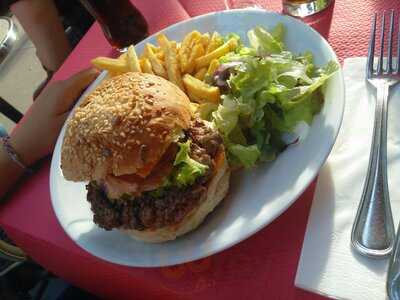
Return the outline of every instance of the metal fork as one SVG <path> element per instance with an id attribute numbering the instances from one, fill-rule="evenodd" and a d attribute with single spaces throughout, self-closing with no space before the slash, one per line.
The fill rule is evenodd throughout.
<path id="1" fill-rule="evenodd" d="M 400 233 L 399 235 L 400 223 L 398 229 L 396 238 L 395 245 L 390 261 L 388 269 L 386 285 L 387 293 L 390 300 L 400 300 Z"/>
<path id="2" fill-rule="evenodd" d="M 400 79 L 400 57 L 398 54 L 396 68 L 393 68 L 393 54 L 392 48 L 394 21 L 394 11 L 392 10 L 390 16 L 390 24 L 388 38 L 388 44 L 386 66 L 384 68 L 385 12 L 383 12 L 381 29 L 380 46 L 377 68 L 374 71 L 375 34 L 376 30 L 377 14 L 373 17 L 366 70 L 366 78 L 369 83 L 376 88 L 377 92 L 373 136 L 368 170 L 361 199 L 352 231 L 351 241 L 352 245 L 356 251 L 363 255 L 378 258 L 389 256 L 393 248 L 395 233 L 392 214 L 390 204 L 387 179 L 387 105 L 390 88 L 398 83 Z M 398 48 L 398 53 L 400 53 L 400 42 Z"/>

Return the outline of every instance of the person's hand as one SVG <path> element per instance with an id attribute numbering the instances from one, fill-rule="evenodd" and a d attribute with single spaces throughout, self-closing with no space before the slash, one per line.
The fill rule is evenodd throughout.
<path id="1" fill-rule="evenodd" d="M 52 83 L 43 91 L 33 104 L 31 108 L 27 113 L 13 132 L 12 131 L 10 142 L 25 164 L 30 165 L 52 152 L 59 133 L 71 109 L 76 101 L 87 86 L 97 77 L 98 73 L 95 69 L 87 69 L 77 74 L 66 80 Z"/>

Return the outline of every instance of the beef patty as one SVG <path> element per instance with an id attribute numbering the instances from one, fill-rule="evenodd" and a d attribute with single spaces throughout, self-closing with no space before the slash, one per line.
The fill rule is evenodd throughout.
<path id="1" fill-rule="evenodd" d="M 133 229 L 138 230 L 155 229 L 179 223 L 194 207 L 198 206 L 206 189 L 207 184 L 212 176 L 214 169 L 214 165 L 213 161 L 222 143 L 222 139 L 218 133 L 210 128 L 201 120 L 197 119 L 192 121 L 191 125 L 185 132 L 185 139 L 189 139 L 192 141 L 189 155 L 193 159 L 209 167 L 205 175 L 197 179 L 193 185 L 184 188 L 172 187 L 167 189 L 160 195 L 155 195 L 150 192 L 143 193 L 141 196 L 133 198 L 129 197 L 122 197 L 125 199 L 109 200 L 106 194 L 101 187 L 94 182 L 89 183 L 86 188 L 88 192 L 87 199 L 91 204 L 91 208 L 94 214 L 94 222 L 101 227 L 107 230 L 115 228 Z"/>

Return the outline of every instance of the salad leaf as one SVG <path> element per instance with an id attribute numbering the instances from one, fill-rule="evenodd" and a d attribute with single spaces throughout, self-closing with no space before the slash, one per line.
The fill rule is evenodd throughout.
<path id="1" fill-rule="evenodd" d="M 247 142 L 247 140 L 240 126 L 238 124 L 229 134 L 227 139 L 231 142 L 237 144 L 245 145 Z"/>
<path id="2" fill-rule="evenodd" d="M 295 56 L 295 60 L 306 66 L 306 72 L 307 76 L 312 77 L 313 77 L 315 71 L 315 67 L 313 61 L 313 54 L 309 51 L 307 51 L 303 53 L 303 54 L 296 57 Z"/>
<path id="3" fill-rule="evenodd" d="M 254 96 L 254 94 L 262 88 L 268 85 L 268 83 L 272 80 L 273 74 L 273 67 L 269 61 L 258 59 L 253 59 L 243 64 L 238 67 L 237 72 L 235 76 L 231 77 L 230 84 L 235 95 L 240 95 L 245 98 L 249 98 Z"/>
<path id="4" fill-rule="evenodd" d="M 267 161 L 273 159 L 288 146 L 283 137 L 290 135 L 296 140 L 296 126 L 301 123 L 310 125 L 314 117 L 322 108 L 323 100 L 322 86 L 338 69 L 338 63 L 330 62 L 321 68 L 315 68 L 313 54 L 307 51 L 299 55 L 286 50 L 284 45 L 285 27 L 279 24 L 269 32 L 261 27 L 256 27 L 248 32 L 251 47 L 242 47 L 234 52 L 229 53 L 219 59 L 220 63 L 229 65 L 229 72 L 224 78 L 227 87 L 222 98 L 222 102 L 211 115 L 213 126 L 218 129 L 222 136 L 226 147 L 230 164 L 250 168 L 260 161 Z"/>
<path id="5" fill-rule="evenodd" d="M 274 35 L 265 30 L 259 26 L 256 27 L 248 32 L 248 36 L 250 44 L 253 48 L 257 50 L 258 54 L 264 56 L 276 53 L 281 53 L 284 49 L 283 39 L 284 33 L 283 29 L 280 28 L 284 26 L 281 24 L 273 29 Z"/>
<path id="6" fill-rule="evenodd" d="M 296 87 L 292 89 L 280 92 L 276 94 L 277 98 L 281 102 L 282 106 L 285 110 L 289 110 L 305 103 L 310 96 L 315 92 L 329 79 L 332 74 L 338 70 L 338 65 L 334 62 L 329 62 L 325 67 L 320 69 L 317 71 L 320 76 L 312 79 L 312 84 L 308 85 Z"/>
<path id="7" fill-rule="evenodd" d="M 254 166 L 260 155 L 261 154 L 257 146 L 255 145 L 248 146 L 244 146 L 239 144 L 233 144 L 228 147 L 228 152 L 236 158 L 244 167 L 249 168 Z"/>
<path id="8" fill-rule="evenodd" d="M 283 43 L 283 41 L 285 34 L 285 28 L 282 23 L 278 23 L 271 31 L 271 34 L 276 41 L 280 43 Z"/>
<path id="9" fill-rule="evenodd" d="M 208 168 L 209 167 L 198 162 L 189 157 L 190 146 L 191 142 L 189 140 L 184 143 L 178 142 L 179 150 L 176 156 L 174 163 L 175 168 L 171 177 L 169 180 L 169 185 L 176 185 L 180 187 L 189 185 L 193 184 L 196 179 L 201 176 L 204 175 Z"/>
<path id="10" fill-rule="evenodd" d="M 213 110 L 214 112 L 218 107 L 218 105 L 214 103 L 209 102 L 205 102 L 205 103 L 200 104 L 197 109 L 197 113 L 198 113 L 201 119 L 205 120 L 210 121 Z"/>
<path id="11" fill-rule="evenodd" d="M 172 187 L 184 188 L 194 183 L 197 178 L 205 174 L 208 168 L 208 166 L 202 164 L 194 160 L 189 156 L 191 141 L 189 140 L 183 143 L 178 141 L 179 150 L 175 158 L 173 165 L 173 169 L 170 175 L 166 177 L 161 185 L 157 189 L 146 192 L 149 196 L 155 198 L 160 198 Z"/>
<path id="12" fill-rule="evenodd" d="M 293 88 L 298 85 L 298 84 L 301 79 L 302 83 L 308 84 L 312 84 L 314 82 L 308 77 L 307 72 L 307 67 L 303 65 L 300 65 L 300 66 L 296 64 L 291 67 L 290 70 L 286 71 L 282 73 L 277 76 L 277 82 L 281 84 L 288 88 Z"/>
<path id="13" fill-rule="evenodd" d="M 230 52 L 220 58 L 219 59 L 219 63 L 221 64 L 233 62 L 245 62 L 250 60 L 257 56 L 257 51 L 253 48 L 246 47 L 242 47 L 234 52 Z"/>
<path id="14" fill-rule="evenodd" d="M 224 136 L 228 136 L 231 131 L 235 128 L 238 122 L 239 113 L 240 113 L 237 103 L 231 97 L 227 96 L 223 96 L 223 104 L 218 106 L 218 109 L 212 113 L 213 124 Z"/>

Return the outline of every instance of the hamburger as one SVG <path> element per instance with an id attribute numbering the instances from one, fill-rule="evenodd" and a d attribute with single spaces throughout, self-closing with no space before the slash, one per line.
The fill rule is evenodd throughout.
<path id="1" fill-rule="evenodd" d="M 120 75 L 104 81 L 91 93 L 87 96 L 68 121 L 62 147 L 61 166 L 64 177 L 72 181 L 86 181 L 87 199 L 91 206 L 94 222 L 106 230 L 119 229 L 137 239 L 149 242 L 161 242 L 171 240 L 196 228 L 226 195 L 229 185 L 229 171 L 221 136 L 208 122 L 200 119 L 192 114 L 189 98 L 176 86 L 163 78 L 154 75 L 132 72 Z"/>

